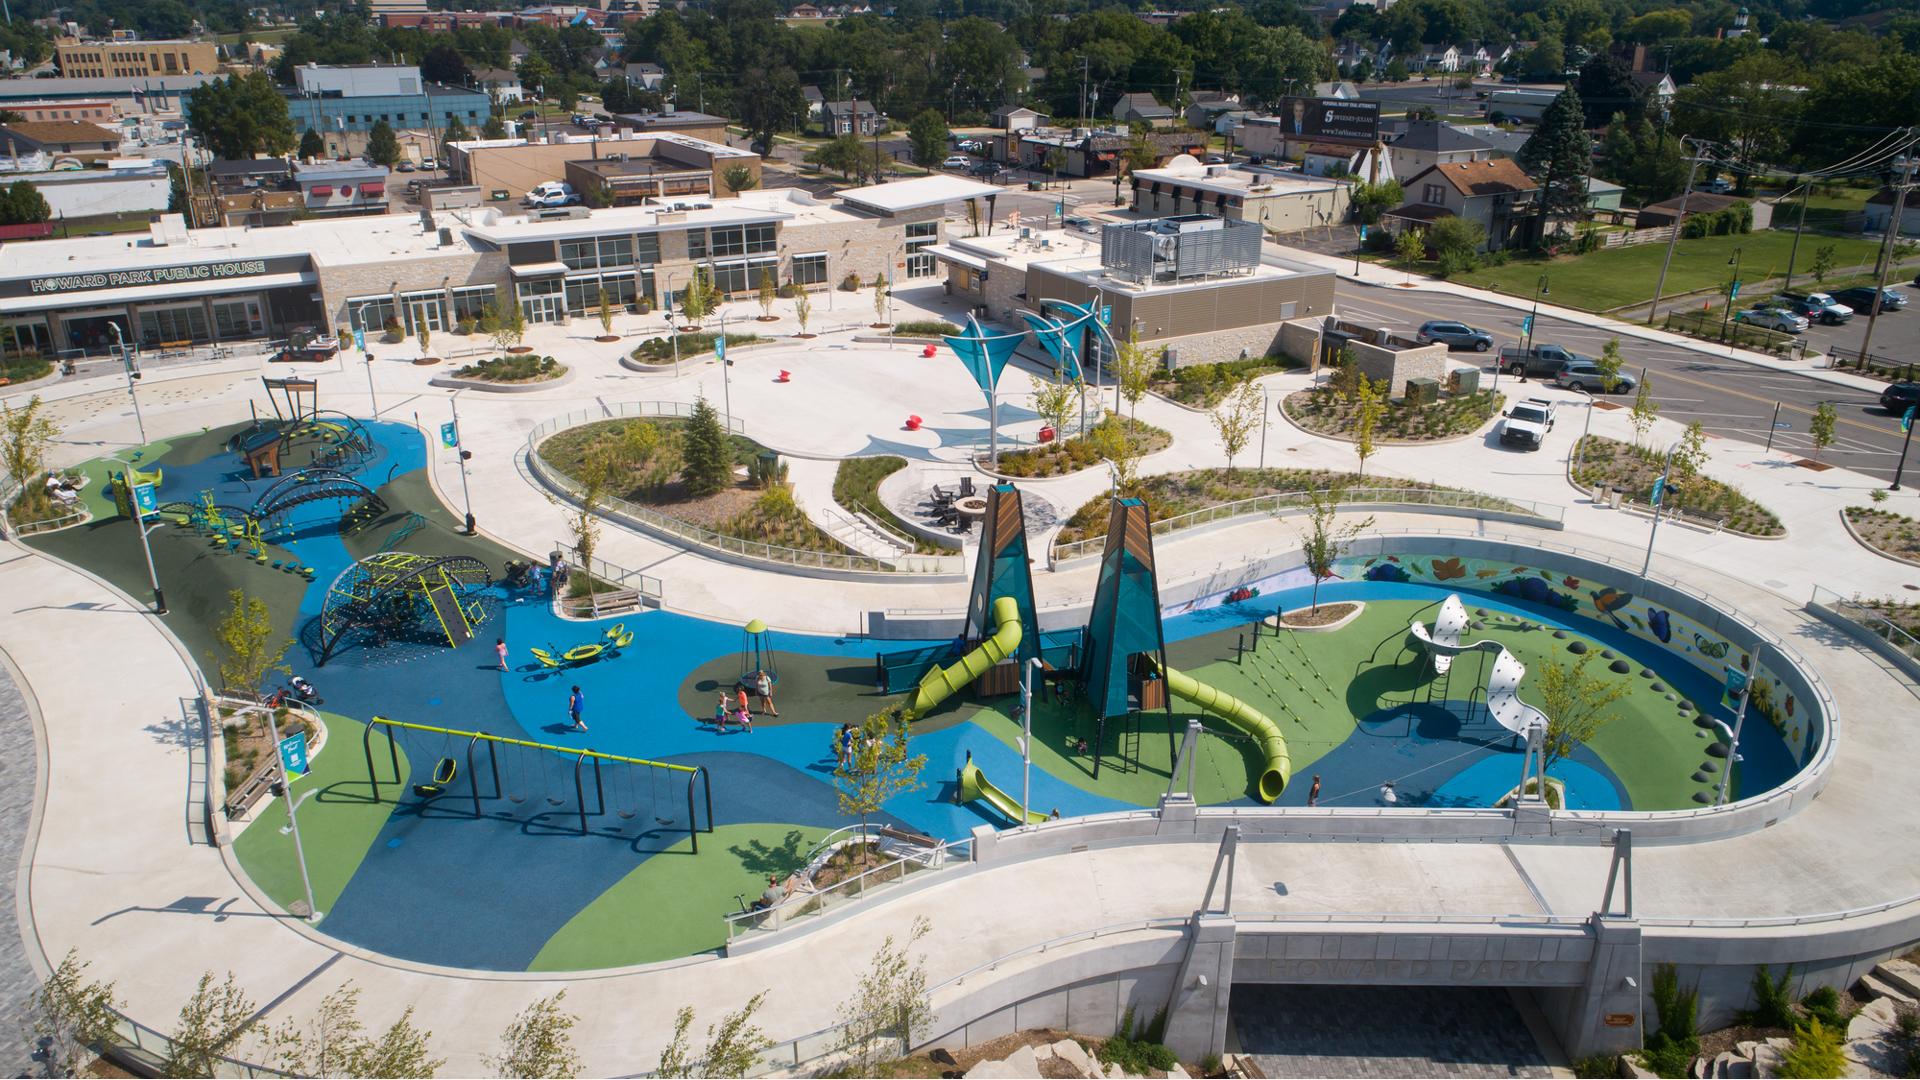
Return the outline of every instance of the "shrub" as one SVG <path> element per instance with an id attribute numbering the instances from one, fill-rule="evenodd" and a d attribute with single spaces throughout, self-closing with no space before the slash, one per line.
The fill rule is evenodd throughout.
<path id="1" fill-rule="evenodd" d="M 759 454 L 750 460 L 748 466 L 750 482 L 757 488 L 766 489 L 785 482 L 789 472 L 787 463 L 776 455 L 770 454 Z"/>
<path id="2" fill-rule="evenodd" d="M 552 356 L 539 356 L 530 353 L 487 358 L 461 368 L 454 372 L 456 376 L 505 383 L 535 381 L 556 377 L 565 370 Z"/>
<path id="3" fill-rule="evenodd" d="M 921 320 L 898 323 L 894 328 L 895 334 L 903 336 L 932 337 L 940 337 L 960 334 L 960 328 L 949 322 L 937 320 Z"/>
<path id="4" fill-rule="evenodd" d="M 1144 1028 L 1136 1028 L 1133 1007 L 1129 1006 L 1123 1016 L 1118 1032 L 1100 1048 L 1098 1056 L 1103 1062 L 1119 1065 L 1127 1074 L 1145 1076 L 1151 1071 L 1165 1072 L 1178 1062 L 1174 1052 L 1159 1041 L 1165 1036 L 1166 1012 L 1163 1008 Z"/>
<path id="5" fill-rule="evenodd" d="M 1433 276 L 1442 278 L 1470 272 L 1478 268 L 1479 260 L 1473 253 L 1456 250 L 1449 250 L 1441 253 Z"/>
<path id="6" fill-rule="evenodd" d="M 1696 1027 L 1698 1000 L 1697 989 L 1681 991 L 1675 965 L 1665 964 L 1656 968 L 1651 987 L 1659 1028 L 1645 1040 L 1641 1057 L 1646 1068 L 1663 1077 L 1684 1077 L 1699 1049 Z"/>
<path id="7" fill-rule="evenodd" d="M 1788 988 L 1792 978 L 1792 964 L 1788 966 L 1777 980 L 1771 976 L 1768 966 L 1762 964 L 1754 973 L 1751 989 L 1755 1004 L 1753 1009 L 1736 1014 L 1740 1021 L 1753 1026 L 1791 1030 L 1796 1026 L 1797 1020 Z"/>
<path id="8" fill-rule="evenodd" d="M 1833 986 L 1823 985 L 1815 989 L 1803 998 L 1801 1004 L 1807 1015 L 1821 1021 L 1826 1027 L 1837 1030 L 1844 1030 L 1850 1017 L 1842 1011 L 1839 993 Z"/>
<path id="9" fill-rule="evenodd" d="M 1842 1049 L 1843 1031 L 1825 1026 L 1818 1018 L 1812 1018 L 1804 1025 L 1795 1027 L 1792 1041 L 1776 1074 L 1788 1080 L 1817 1080 L 1848 1075 L 1848 1063 Z"/>
<path id="10" fill-rule="evenodd" d="M 856 272 L 849 272 L 843 279 L 839 287 L 843 291 L 853 292 L 861 288 L 862 284 L 859 274 Z"/>
<path id="11" fill-rule="evenodd" d="M 1574 1062 L 1573 1067 L 1574 1074 L 1577 1080 L 1610 1080 L 1620 1075 L 1620 1056 L 1603 1054 L 1590 1056 Z"/>
<path id="12" fill-rule="evenodd" d="M 714 351 L 714 343 L 720 335 L 712 332 L 695 332 L 678 335 L 678 343 L 666 336 L 647 339 L 633 349 L 631 355 L 636 360 L 647 363 L 669 363 L 676 357 L 686 358 Z M 728 333 L 725 338 L 729 347 L 760 341 L 761 336 L 751 333 L 736 334 Z"/>

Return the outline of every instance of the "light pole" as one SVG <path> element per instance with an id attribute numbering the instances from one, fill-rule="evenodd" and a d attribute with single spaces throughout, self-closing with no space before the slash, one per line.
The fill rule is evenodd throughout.
<path id="1" fill-rule="evenodd" d="M 1031 734 L 1032 693 L 1031 682 L 1033 672 L 1041 667 L 1042 661 L 1037 657 L 1029 659 L 1022 667 L 1022 726 L 1021 749 L 1023 761 L 1023 775 L 1021 809 L 1023 819 L 1020 824 L 1025 825 L 1030 812 Z"/>
<path id="2" fill-rule="evenodd" d="M 1895 476 L 1888 490 L 1895 491 L 1901 490 L 1901 481 L 1910 445 L 1915 411 L 1914 407 L 1910 407 L 1903 416 L 1904 437 L 1901 453 L 1897 464 Z"/>
<path id="3" fill-rule="evenodd" d="M 1744 719 L 1751 696 L 1753 680 L 1759 676 L 1761 642 L 1757 642 L 1749 653 L 1751 668 L 1736 668 L 1732 665 L 1727 665 L 1729 671 L 1740 671 L 1744 679 L 1735 712 L 1726 762 L 1716 796 L 1715 805 L 1722 805 L 1726 802 L 1732 773 L 1735 764 L 1739 759 L 1738 752 Z"/>
<path id="4" fill-rule="evenodd" d="M 1691 160 L 1688 179 L 1676 212 L 1664 258 L 1646 321 L 1650 327 L 1657 317 L 1658 306 L 1686 213 L 1687 204 L 1692 190 L 1698 165 L 1704 160 L 1704 152 L 1710 144 L 1695 140 L 1696 154 Z M 1682 136 L 1681 142 L 1683 149 L 1691 137 Z"/>
<path id="5" fill-rule="evenodd" d="M 274 707 L 268 706 L 265 711 L 280 779 L 278 794 L 286 801 L 290 828 L 306 894 L 306 917 L 309 921 L 319 918 L 321 914 L 317 908 L 297 821 L 297 801 L 292 796 L 290 785 L 292 778 L 288 776 L 280 748 L 280 736 Z"/>
<path id="6" fill-rule="evenodd" d="M 1733 269 L 1733 275 L 1728 290 L 1728 299 L 1723 315 L 1722 339 L 1726 340 L 1732 310 L 1740 289 L 1739 268 L 1744 244 L 1735 247 L 1728 263 Z"/>
<path id="7" fill-rule="evenodd" d="M 1262 396 L 1262 426 L 1258 468 L 1264 471 L 1268 430 L 1270 426 L 1270 413 L 1269 396 L 1270 388 L 1264 386 L 1260 388 Z"/>
<path id="8" fill-rule="evenodd" d="M 1525 338 L 1525 352 L 1530 354 L 1537 320 L 1540 300 L 1543 295 L 1550 295 L 1549 276 L 1541 273 L 1538 278 L 1532 311 L 1527 322 Z M 1525 379 L 1524 369 L 1521 378 Z"/>
<path id="9" fill-rule="evenodd" d="M 139 497 L 134 480 L 134 467 L 122 458 L 110 458 L 125 467 L 124 479 L 127 485 L 127 495 L 134 523 L 140 539 L 154 597 L 152 611 L 153 615 L 166 615 L 168 611 L 151 552 L 149 539 L 150 531 L 139 503 Z M 157 523 L 152 527 L 157 529 L 161 525 Z"/>
<path id="10" fill-rule="evenodd" d="M 1661 477 L 1657 480 L 1653 494 L 1653 522 L 1650 530 L 1648 546 L 1641 576 L 1644 580 L 1650 571 L 1650 565 L 1662 509 L 1670 478 L 1673 454 L 1677 447 L 1677 443 L 1669 449 Z"/>
<path id="11" fill-rule="evenodd" d="M 466 507 L 465 518 L 466 534 L 471 536 L 476 534 L 476 521 L 472 510 L 467 463 L 472 454 L 464 449 L 464 436 L 461 428 L 457 410 L 457 400 L 460 390 L 456 390 L 450 399 L 455 438 L 455 447 L 458 457 L 462 482 L 463 498 Z"/>
<path id="12" fill-rule="evenodd" d="M 141 445 L 145 445 L 147 441 L 143 419 L 134 383 L 142 377 L 134 361 L 133 355 L 126 343 L 118 321 L 109 318 L 109 326 L 116 340 L 116 347 L 123 362 L 129 395 L 132 403 Z"/>
<path id="13" fill-rule="evenodd" d="M 1887 281 L 1894 257 L 1894 240 L 1901 234 L 1905 204 L 1912 185 L 1913 170 L 1917 160 L 1911 157 L 1903 157 L 1897 162 L 1902 171 L 1902 182 L 1898 185 L 1875 286 L 1876 291 L 1858 356 L 1863 369 L 1868 362 L 1869 351 L 1878 316 L 1882 309 Z"/>
<path id="14" fill-rule="evenodd" d="M 732 434 L 730 396 L 730 370 L 731 362 L 726 355 L 725 314 L 721 313 L 719 333 L 716 339 L 717 355 L 722 368 L 723 382 L 723 400 L 726 416 L 726 428 L 729 441 Z"/>

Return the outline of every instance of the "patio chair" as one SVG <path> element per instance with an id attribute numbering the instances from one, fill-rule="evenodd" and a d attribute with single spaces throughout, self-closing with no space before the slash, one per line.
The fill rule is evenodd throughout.
<path id="1" fill-rule="evenodd" d="M 956 515 L 958 519 L 955 530 L 956 533 L 962 536 L 971 534 L 971 528 L 973 520 L 972 516 L 962 515 Z"/>
<path id="2" fill-rule="evenodd" d="M 972 497 L 975 493 L 975 487 L 973 479 L 970 475 L 963 475 L 960 479 L 960 486 L 959 491 L 960 497 Z"/>

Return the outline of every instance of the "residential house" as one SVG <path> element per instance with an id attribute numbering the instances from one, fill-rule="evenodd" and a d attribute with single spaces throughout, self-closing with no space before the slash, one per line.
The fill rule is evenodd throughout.
<path id="1" fill-rule="evenodd" d="M 1430 48 L 1417 57 L 1412 67 L 1416 70 L 1424 72 L 1458 72 L 1462 66 L 1462 52 L 1458 46 L 1450 45 L 1441 48 Z"/>
<path id="2" fill-rule="evenodd" d="M 1401 182 L 1408 201 L 1385 215 L 1383 225 L 1396 232 L 1409 228 L 1425 228 L 1441 218 L 1455 216 L 1481 224 L 1487 231 L 1487 250 L 1496 250 L 1525 243 L 1538 220 L 1538 185 L 1513 160 L 1499 159 L 1434 165 Z"/>
<path id="3" fill-rule="evenodd" d="M 1622 208 L 1624 189 L 1621 185 L 1590 177 L 1588 181 L 1588 194 L 1587 203 L 1588 209 L 1601 214 L 1610 214 L 1619 212 Z"/>
<path id="4" fill-rule="evenodd" d="M 1144 123 L 1157 128 L 1170 127 L 1176 122 L 1177 116 L 1173 109 L 1158 102 L 1151 93 L 1139 92 L 1122 95 L 1115 103 L 1112 109 L 1113 118 L 1123 123 Z"/>
<path id="5" fill-rule="evenodd" d="M 852 133 L 862 136 L 871 136 L 879 130 L 882 118 L 872 102 L 857 99 L 850 101 L 835 101 L 825 103 L 825 122 L 827 135 L 836 136 Z"/>
<path id="6" fill-rule="evenodd" d="M 22 122 L 0 126 L 0 152 L 10 160 L 44 154 L 50 169 L 79 168 L 120 155 L 121 138 L 117 133 L 90 123 L 78 121 L 61 121 Z"/>
<path id="7" fill-rule="evenodd" d="M 503 103 L 516 104 L 525 99 L 526 95 L 517 73 L 511 69 L 501 68 L 483 68 L 472 71 L 473 84 L 489 91 Z"/>
<path id="8" fill-rule="evenodd" d="M 991 125 L 1006 133 L 1011 134 L 1028 131 L 1040 126 L 1048 119 L 1048 115 L 1024 106 L 1006 105 L 995 111 L 990 118 Z"/>
<path id="9" fill-rule="evenodd" d="M 813 84 L 808 84 L 801 87 L 802 96 L 806 104 L 806 120 L 810 123 L 819 122 L 824 114 L 825 108 L 825 98 L 820 88 Z"/>
<path id="10" fill-rule="evenodd" d="M 1199 129 L 1212 129 L 1218 117 L 1224 113 L 1241 109 L 1239 96 L 1210 91 L 1194 93 L 1191 103 L 1185 111 L 1183 117 L 1187 125 Z"/>
<path id="11" fill-rule="evenodd" d="M 1864 204 L 1864 231 L 1884 235 L 1891 221 L 1896 194 L 1891 188 L 1884 188 Z M 1920 203 L 1910 192 L 1906 205 L 1902 207 L 1899 229 L 1900 234 L 1904 236 L 1920 235 Z M 1756 204 L 1756 213 L 1760 208 L 1760 204 Z"/>
<path id="12" fill-rule="evenodd" d="M 1629 74 L 1649 115 L 1657 119 L 1665 118 L 1669 113 L 1672 102 L 1676 94 L 1676 87 L 1669 75 L 1662 72 L 1636 70 Z"/>
<path id="13" fill-rule="evenodd" d="M 1394 175 L 1408 177 L 1416 175 L 1432 165 L 1447 163 L 1483 161 L 1492 157 L 1492 146 L 1442 121 L 1409 121 L 1403 134 L 1392 141 L 1388 149 Z"/>
<path id="14" fill-rule="evenodd" d="M 802 20 L 818 20 L 825 17 L 824 10 L 812 4 L 802 3 L 792 8 L 787 17 L 791 19 Z"/>
<path id="15" fill-rule="evenodd" d="M 1316 82 L 1312 92 L 1314 97 L 1326 99 L 1345 100 L 1359 100 L 1361 96 L 1358 85 L 1350 81 Z"/>
<path id="16" fill-rule="evenodd" d="M 1762 200 L 1752 200 L 1730 195 L 1695 190 L 1684 197 L 1685 213 L 1681 214 L 1680 209 L 1683 198 L 1678 197 L 1641 207 L 1634 226 L 1641 229 L 1663 227 L 1696 215 L 1714 213 L 1742 203 L 1750 203 L 1753 215 L 1752 228 L 1757 230 L 1770 228 L 1773 205 Z"/>

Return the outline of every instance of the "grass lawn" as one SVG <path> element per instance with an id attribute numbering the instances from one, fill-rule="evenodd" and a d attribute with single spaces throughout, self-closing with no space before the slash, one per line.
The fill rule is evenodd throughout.
<path id="1" fill-rule="evenodd" d="M 1650 300 L 1666 253 L 1666 245 L 1645 244 L 1547 260 L 1517 259 L 1504 266 L 1491 266 L 1454 276 L 1451 280 L 1518 296 L 1531 296 L 1539 273 L 1550 275 L 1550 303 L 1590 311 L 1604 311 Z M 1673 296 L 1700 289 L 1720 288 L 1733 274 L 1728 264 L 1736 247 L 1741 249 L 1741 280 L 1754 283 L 1784 274 L 1793 242 L 1792 232 L 1765 230 L 1749 234 L 1681 240 L 1676 247 L 1663 295 Z M 1834 274 L 1854 272 L 1857 267 L 1871 268 L 1878 246 L 1877 241 L 1850 238 L 1804 235 L 1795 268 L 1804 273 L 1818 247 L 1831 244 L 1835 250 Z"/>

